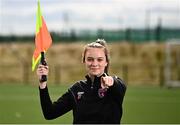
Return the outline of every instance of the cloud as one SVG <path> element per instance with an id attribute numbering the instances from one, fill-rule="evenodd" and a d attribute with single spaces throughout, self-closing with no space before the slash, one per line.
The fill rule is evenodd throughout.
<path id="1" fill-rule="evenodd" d="M 173 27 L 180 27 L 180 19 L 180 7 L 179 0 L 52 0 L 42 0 L 41 3 L 41 7 L 42 13 L 46 21 L 49 30 L 56 31 L 62 31 L 65 27 L 69 27 L 77 29 L 83 29 L 88 28 L 92 29 L 103 28 L 119 28 L 134 27 L 136 28 L 141 27 L 145 27 L 147 15 L 149 15 L 150 25 L 151 27 L 157 25 L 157 21 L 160 16 L 163 20 L 163 25 Z M 11 33 L 16 34 L 34 33 L 37 4 L 37 0 L 0 0 L 0 5 L 1 9 L 0 14 L 0 34 L 7 34 Z"/>

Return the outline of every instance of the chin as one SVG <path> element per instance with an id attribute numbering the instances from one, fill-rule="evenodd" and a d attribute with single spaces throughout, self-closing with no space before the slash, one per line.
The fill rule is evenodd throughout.
<path id="1" fill-rule="evenodd" d="M 96 72 L 91 72 L 90 74 L 94 76 L 98 76 L 102 73 Z"/>

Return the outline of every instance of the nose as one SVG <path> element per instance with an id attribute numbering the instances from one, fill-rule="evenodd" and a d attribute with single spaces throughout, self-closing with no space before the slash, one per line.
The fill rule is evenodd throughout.
<path id="1" fill-rule="evenodd" d="M 95 60 L 92 61 L 92 66 L 96 67 L 98 64 L 99 63 Z"/>

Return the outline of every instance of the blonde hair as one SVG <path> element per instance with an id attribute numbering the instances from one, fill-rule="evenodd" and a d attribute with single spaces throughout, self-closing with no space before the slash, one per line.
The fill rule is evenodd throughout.
<path id="1" fill-rule="evenodd" d="M 105 71 L 103 72 L 108 73 L 109 64 L 110 60 L 109 53 L 106 42 L 104 39 L 97 39 L 96 41 L 88 44 L 84 47 L 84 50 L 82 54 L 82 62 L 85 63 L 85 55 L 89 47 L 90 48 L 103 48 L 104 50 L 105 55 L 107 63 L 108 63 L 106 67 L 105 66 Z"/>

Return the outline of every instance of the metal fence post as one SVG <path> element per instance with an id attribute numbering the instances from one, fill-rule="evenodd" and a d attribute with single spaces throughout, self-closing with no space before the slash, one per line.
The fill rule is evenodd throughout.
<path id="1" fill-rule="evenodd" d="M 122 67 L 123 77 L 124 80 L 127 85 L 128 83 L 128 66 L 124 64 Z"/>
<path id="2" fill-rule="evenodd" d="M 161 88 L 164 84 L 164 67 L 165 66 L 161 65 L 159 67 L 159 84 Z"/>
<path id="3" fill-rule="evenodd" d="M 61 70 L 60 72 L 61 69 L 59 64 L 58 64 L 56 65 L 55 66 L 55 73 L 54 71 L 55 75 L 55 79 L 53 80 L 55 80 L 55 84 L 60 84 L 61 80 Z"/>
<path id="4" fill-rule="evenodd" d="M 30 77 L 29 70 L 29 64 L 27 62 L 23 62 L 22 65 L 23 70 L 22 68 L 23 72 L 22 71 L 23 75 L 22 73 L 23 80 L 22 80 L 24 84 L 29 84 L 29 75 Z"/>

